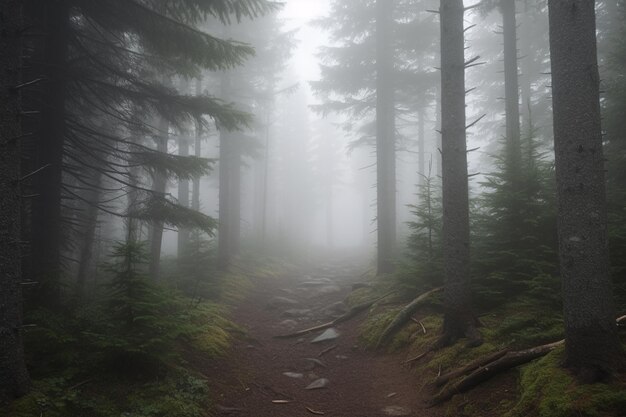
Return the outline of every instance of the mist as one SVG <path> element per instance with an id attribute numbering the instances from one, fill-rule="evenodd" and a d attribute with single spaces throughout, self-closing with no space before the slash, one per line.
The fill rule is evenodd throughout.
<path id="1" fill-rule="evenodd" d="M 129 416 L 146 417 L 228 415 L 275 417 L 303 414 L 349 416 L 417 415 L 510 416 L 618 415 L 625 400 L 626 208 L 626 77 L 626 4 L 613 0 L 0 0 L 0 416 Z"/>

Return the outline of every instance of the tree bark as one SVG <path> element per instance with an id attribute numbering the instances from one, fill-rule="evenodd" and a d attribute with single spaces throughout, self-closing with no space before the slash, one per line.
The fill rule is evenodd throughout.
<path id="1" fill-rule="evenodd" d="M 69 33 L 69 6 L 65 0 L 59 0 L 54 2 L 44 2 L 45 41 L 44 50 L 44 70 L 47 80 L 44 94 L 41 121 L 38 134 L 38 145 L 36 154 L 37 168 L 47 167 L 39 174 L 34 177 L 34 190 L 37 195 L 33 202 L 31 250 L 34 279 L 40 283 L 37 289 L 35 302 L 39 305 L 54 307 L 59 306 L 61 295 L 61 250 L 63 242 L 61 219 L 62 167 L 66 129 L 65 120 L 65 109 L 67 85 L 67 57 Z"/>
<path id="2" fill-rule="evenodd" d="M 200 177 L 193 178 L 192 191 L 192 197 L 191 208 L 196 211 L 200 211 Z M 202 156 L 202 127 L 199 123 L 196 126 L 195 133 L 194 154 L 197 158 Z M 196 96 L 200 96 L 202 93 L 202 79 L 198 78 L 196 81 L 196 90 L 195 92 Z"/>
<path id="3" fill-rule="evenodd" d="M 16 139 L 21 135 L 20 116 L 21 106 L 19 92 L 13 89 L 20 83 L 21 52 L 22 53 L 20 34 L 22 29 L 22 2 L 18 0 L 1 0 L 0 5 L 0 20 L 2 27 L 0 34 L 0 405 L 5 401 L 27 393 L 30 383 L 28 373 L 25 365 L 21 332 L 22 320 L 21 266 L 22 246 L 21 242 L 20 159 L 20 142 Z"/>
<path id="4" fill-rule="evenodd" d="M 77 303 L 81 303 L 85 295 L 85 286 L 89 272 L 91 271 L 94 245 L 98 223 L 99 209 L 97 205 L 101 195 L 101 191 L 98 187 L 102 185 L 102 175 L 100 171 L 94 171 L 92 181 L 96 188 L 87 191 L 85 198 L 92 203 L 86 206 L 85 223 L 83 234 L 83 241 L 80 250 L 78 271 L 76 281 L 75 299 Z"/>
<path id="5" fill-rule="evenodd" d="M 503 20 L 504 54 L 505 101 L 506 127 L 506 166 L 510 173 L 510 177 L 514 181 L 519 178 L 521 166 L 520 116 L 519 107 L 519 86 L 517 53 L 517 36 L 516 17 L 515 0 L 501 0 L 500 4 Z M 514 183 L 511 186 L 516 187 Z"/>
<path id="6" fill-rule="evenodd" d="M 440 8 L 441 32 L 441 65 L 442 157 L 443 253 L 444 275 L 444 312 L 443 335 L 438 344 L 444 347 L 465 336 L 476 338 L 470 306 L 469 268 L 470 252 L 470 241 L 467 158 L 465 121 L 464 34 L 463 20 L 464 8 L 462 0 L 442 0 Z"/>
<path id="7" fill-rule="evenodd" d="M 160 278 L 160 258 L 161 254 L 164 225 L 162 221 L 154 221 L 151 226 L 150 243 L 150 251 L 149 274 L 152 280 L 157 280 Z M 166 120 L 163 119 L 159 122 L 157 135 L 154 139 L 156 143 L 158 152 L 164 153 L 168 153 L 169 128 L 169 124 Z M 167 185 L 167 178 L 164 172 L 155 171 L 154 176 L 152 189 L 154 193 L 164 197 L 166 193 Z"/>
<path id="8" fill-rule="evenodd" d="M 393 17 L 393 2 L 389 0 L 377 0 L 376 37 L 376 131 L 377 179 L 377 269 L 379 274 L 392 272 L 394 268 L 394 258 L 396 234 L 396 172 L 395 149 L 395 120 L 393 70 L 394 51 L 392 39 Z"/>
<path id="9" fill-rule="evenodd" d="M 230 174 L 229 182 L 230 190 L 229 196 L 230 200 L 229 211 L 229 218 L 231 223 L 229 227 L 229 232 L 231 235 L 229 241 L 231 255 L 237 255 L 240 250 L 241 224 L 241 178 L 242 156 L 242 141 L 244 140 L 241 135 L 233 135 L 231 138 L 230 152 L 231 151 L 229 166 Z"/>
<path id="10" fill-rule="evenodd" d="M 178 186 L 178 202 L 181 206 L 188 207 L 190 206 L 189 190 L 189 181 L 186 179 L 180 179 Z M 182 227 L 178 229 L 177 244 L 177 252 L 179 260 L 186 248 L 189 242 L 190 234 L 189 229 Z M 190 154 L 190 148 L 189 137 L 179 137 L 179 156 L 184 157 L 188 157 Z"/>
<path id="11" fill-rule="evenodd" d="M 594 2 L 585 0 L 549 0 L 550 46 L 551 54 L 554 132 L 558 211 L 559 252 L 564 308 L 566 365 L 578 373 L 582 380 L 596 380 L 612 373 L 624 361 L 614 321 L 615 311 L 609 269 L 605 180 L 599 97 L 599 76 L 597 62 L 596 30 Z"/>
<path id="12" fill-rule="evenodd" d="M 225 270 L 229 267 L 231 256 L 231 247 L 230 239 L 231 235 L 230 228 L 231 224 L 230 215 L 230 205 L 231 201 L 230 194 L 230 166 L 232 139 L 233 134 L 222 128 L 219 134 L 219 202 L 218 244 L 217 265 L 219 270 Z M 222 75 L 221 84 L 221 95 L 223 100 L 227 99 L 230 91 L 230 75 L 226 73 Z"/>

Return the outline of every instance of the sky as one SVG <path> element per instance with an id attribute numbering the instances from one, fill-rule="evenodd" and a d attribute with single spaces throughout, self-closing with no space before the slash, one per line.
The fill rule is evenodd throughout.
<path id="1" fill-rule="evenodd" d="M 285 22 L 287 30 L 298 29 L 297 38 L 299 42 L 292 59 L 292 63 L 299 76 L 301 81 L 305 82 L 319 78 L 318 60 L 315 55 L 319 47 L 326 43 L 326 35 L 320 30 L 311 25 L 312 21 L 325 15 L 329 7 L 329 0 L 285 0 L 285 5 L 281 15 Z"/>

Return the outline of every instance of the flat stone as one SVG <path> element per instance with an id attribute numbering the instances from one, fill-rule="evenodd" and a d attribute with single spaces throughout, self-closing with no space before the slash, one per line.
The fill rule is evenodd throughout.
<path id="1" fill-rule="evenodd" d="M 283 375 L 288 377 L 291 378 L 300 379 L 304 377 L 305 376 L 301 373 L 289 372 L 284 372 Z"/>
<path id="2" fill-rule="evenodd" d="M 297 324 L 298 323 L 294 320 L 288 319 L 279 323 L 279 326 L 283 327 L 287 327 L 292 328 L 296 326 Z"/>
<path id="3" fill-rule="evenodd" d="M 317 366 L 324 368 L 328 367 L 320 360 L 315 358 L 305 358 L 306 361 L 310 363 L 313 367 L 312 369 L 316 367 Z"/>
<path id="4" fill-rule="evenodd" d="M 325 378 L 321 378 L 316 380 L 309 385 L 304 389 L 308 390 L 319 389 L 325 388 L 329 385 L 330 381 Z"/>
<path id="5" fill-rule="evenodd" d="M 391 416 L 409 416 L 413 413 L 412 412 L 409 408 L 398 406 L 388 406 L 384 408 L 383 408 L 382 412 L 386 415 Z"/>
<path id="6" fill-rule="evenodd" d="M 340 335 L 337 330 L 333 328 L 329 328 L 321 334 L 312 340 L 311 343 L 318 343 L 337 339 Z"/>

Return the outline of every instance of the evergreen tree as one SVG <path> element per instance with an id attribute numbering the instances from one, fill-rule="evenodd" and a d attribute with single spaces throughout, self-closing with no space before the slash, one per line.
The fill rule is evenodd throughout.
<path id="1" fill-rule="evenodd" d="M 2 0 L 0 4 L 0 21 L 3 25 L 0 37 L 0 404 L 26 393 L 30 383 L 24 359 L 22 340 L 22 297 L 21 290 L 23 279 L 21 272 L 22 245 L 20 228 L 21 224 L 20 211 L 21 206 L 20 149 L 21 129 L 19 120 L 22 110 L 20 98 L 20 72 L 22 50 L 21 45 L 21 36 L 24 26 L 22 19 L 22 2 L 17 0 Z"/>
<path id="2" fill-rule="evenodd" d="M 575 0 L 549 0 L 550 33 L 554 118 L 555 156 L 557 185 L 560 269 L 563 285 L 566 356 L 566 365 L 574 370 L 582 380 L 595 381 L 613 373 L 624 362 L 615 324 L 615 310 L 609 272 L 604 164 L 599 99 L 599 76 L 597 64 L 596 29 L 594 2 Z"/>
<path id="3" fill-rule="evenodd" d="M 444 272 L 444 313 L 443 334 L 437 345 L 444 346 L 454 343 L 458 338 L 467 337 L 478 343 L 479 336 L 476 331 L 470 300 L 470 236 L 468 182 L 465 113 L 465 91 L 464 27 L 463 22 L 464 8 L 462 0 L 441 1 L 440 12 L 441 30 L 442 154 L 442 202 L 443 216 L 442 237 Z"/>
<path id="4" fill-rule="evenodd" d="M 160 116 L 176 127 L 191 118 L 201 121 L 202 115 L 208 115 L 226 129 L 236 128 L 249 120 L 246 115 L 210 96 L 194 97 L 180 94 L 160 82 L 161 74 L 179 72 L 187 76 L 197 74 L 201 68 L 226 69 L 239 64 L 253 52 L 250 47 L 234 41 L 225 41 L 198 30 L 198 25 L 211 16 L 225 23 L 245 17 L 253 17 L 273 9 L 275 5 L 263 0 L 201 2 L 192 0 L 180 2 L 138 1 L 49 1 L 32 0 L 29 14 L 49 35 L 33 45 L 44 59 L 39 73 L 46 77 L 45 90 L 40 101 L 45 102 L 38 131 L 49 139 L 41 142 L 34 159 L 38 167 L 46 167 L 46 174 L 35 178 L 33 189 L 39 196 L 33 203 L 32 231 L 34 276 L 41 278 L 40 298 L 41 302 L 54 303 L 59 301 L 61 254 L 64 240 L 61 231 L 70 231 L 76 227 L 63 228 L 62 223 L 69 217 L 62 212 L 62 199 L 80 199 L 80 190 L 88 180 L 90 171 L 100 169 L 105 177 L 118 184 L 118 190 L 129 186 L 129 159 L 142 159 L 148 169 L 156 168 L 154 164 L 171 163 L 165 169 L 171 172 L 172 162 L 180 162 L 174 170 L 180 172 L 190 164 L 166 155 L 161 156 L 128 133 L 158 137 L 159 131 L 147 121 Z M 162 202 L 161 215 L 172 207 L 172 202 L 165 202 L 161 195 L 149 194 L 139 203 L 153 210 Z M 116 126 L 105 129 L 96 128 L 99 118 L 105 115 L 117 120 Z M 85 153 L 106 162 L 104 168 L 92 167 Z"/>

